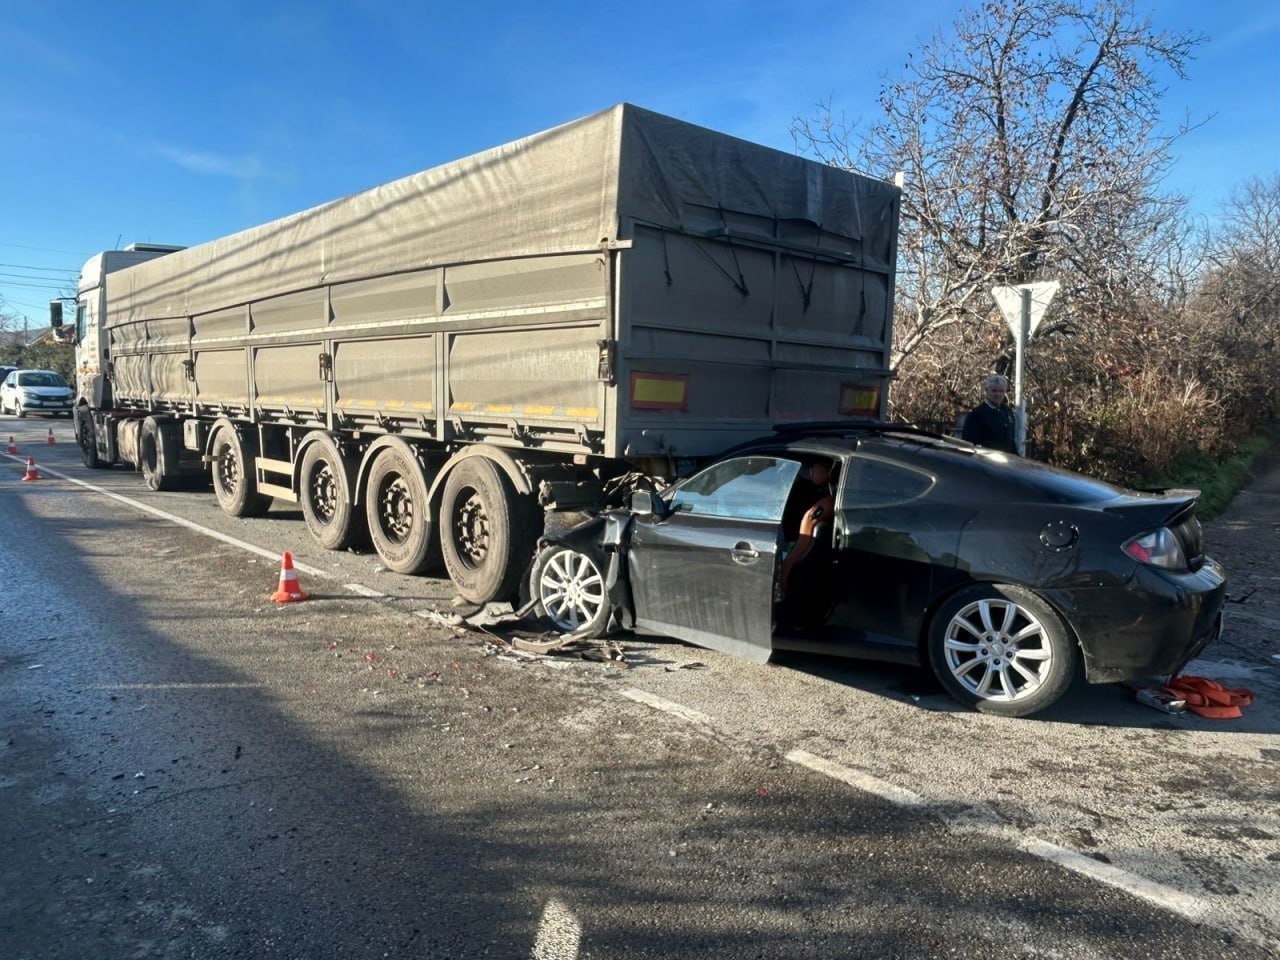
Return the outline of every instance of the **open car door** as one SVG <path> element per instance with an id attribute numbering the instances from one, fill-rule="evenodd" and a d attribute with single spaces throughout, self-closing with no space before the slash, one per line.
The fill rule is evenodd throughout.
<path id="1" fill-rule="evenodd" d="M 772 652 L 773 602 L 783 511 L 801 464 L 791 460 L 761 455 L 731 459 L 713 465 L 685 481 L 664 496 L 664 513 L 636 517 L 632 525 L 628 563 L 637 627 L 764 663 Z"/>

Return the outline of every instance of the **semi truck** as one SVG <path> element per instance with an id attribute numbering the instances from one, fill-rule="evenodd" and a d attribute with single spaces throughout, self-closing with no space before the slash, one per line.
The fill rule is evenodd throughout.
<path id="1" fill-rule="evenodd" d="M 142 244 L 92 257 L 82 271 L 76 307 L 76 438 L 88 468 L 130 464 L 154 490 L 175 489 L 200 476 L 229 516 L 261 516 L 276 499 L 297 505 L 315 541 L 332 550 L 370 542 L 387 568 L 408 574 L 446 569 L 460 595 L 473 603 L 512 598 L 533 555 L 549 511 L 591 511 L 621 500 L 629 488 L 674 477 L 703 458 L 789 422 L 885 416 L 900 192 L 897 187 L 622 103 L 606 111 L 189 249 Z"/>

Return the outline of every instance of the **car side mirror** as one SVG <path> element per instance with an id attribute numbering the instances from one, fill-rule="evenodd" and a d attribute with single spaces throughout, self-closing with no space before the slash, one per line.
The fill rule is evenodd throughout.
<path id="1" fill-rule="evenodd" d="M 638 516 L 656 516 L 663 519 L 667 514 L 666 504 L 653 491 L 633 491 L 630 497 L 628 506 L 631 513 Z"/>

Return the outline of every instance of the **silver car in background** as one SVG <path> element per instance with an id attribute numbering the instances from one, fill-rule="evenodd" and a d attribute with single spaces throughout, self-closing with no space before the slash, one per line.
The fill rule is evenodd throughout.
<path id="1" fill-rule="evenodd" d="M 61 375 L 53 371 L 19 369 L 11 371 L 0 386 L 0 413 L 14 413 L 21 418 L 30 413 L 38 413 L 71 415 L 73 400 L 73 392 Z"/>

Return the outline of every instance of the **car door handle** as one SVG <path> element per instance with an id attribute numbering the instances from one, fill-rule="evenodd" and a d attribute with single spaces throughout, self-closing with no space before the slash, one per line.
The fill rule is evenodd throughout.
<path id="1" fill-rule="evenodd" d="M 749 542 L 743 541 L 736 544 L 732 549 L 731 554 L 735 562 L 742 564 L 750 564 L 755 562 L 761 555 L 759 551 Z"/>

